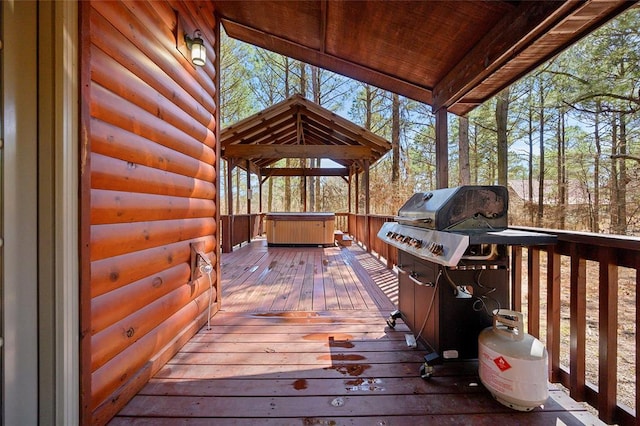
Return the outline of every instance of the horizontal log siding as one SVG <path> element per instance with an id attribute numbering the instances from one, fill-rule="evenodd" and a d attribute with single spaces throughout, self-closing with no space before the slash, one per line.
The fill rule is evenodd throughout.
<path id="1" fill-rule="evenodd" d="M 171 1 L 93 1 L 82 12 L 85 64 L 82 83 L 88 96 L 83 96 L 83 121 L 88 139 L 83 155 L 88 166 L 83 172 L 89 219 L 83 263 L 90 271 L 90 286 L 83 285 L 83 302 L 91 307 L 83 311 L 82 374 L 91 376 L 83 381 L 83 420 L 95 424 L 105 424 L 144 384 L 144 378 L 150 376 L 205 322 L 210 296 L 215 300 L 219 291 L 214 270 L 211 284 L 207 276 L 190 283 L 190 242 L 201 242 L 213 263 L 217 266 L 216 181 L 216 118 L 215 21 L 213 7 L 209 2 Z M 196 69 L 176 48 L 175 32 L 178 14 L 189 32 L 200 28 L 208 50 L 208 65 Z"/>

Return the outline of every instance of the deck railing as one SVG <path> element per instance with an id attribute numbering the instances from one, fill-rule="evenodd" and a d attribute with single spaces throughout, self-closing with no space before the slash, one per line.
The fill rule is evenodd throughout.
<path id="1" fill-rule="evenodd" d="M 640 238 L 631 237 L 544 230 L 558 235 L 558 244 L 546 247 L 512 248 L 512 280 L 514 284 L 514 309 L 522 310 L 527 299 L 528 333 L 541 337 L 541 330 L 546 329 L 546 343 L 549 354 L 550 380 L 565 385 L 575 400 L 584 401 L 598 409 L 599 417 L 607 423 L 636 424 L 636 410 L 628 406 L 639 406 L 638 386 L 640 374 L 638 362 L 638 349 L 640 345 L 636 329 L 640 316 L 637 288 L 640 283 Z M 523 281 L 523 270 L 527 275 Z M 620 401 L 625 397 L 626 403 Z"/>
<path id="2" fill-rule="evenodd" d="M 549 246 L 511 247 L 512 304 L 514 309 L 525 312 L 528 332 L 545 342 L 549 353 L 549 381 L 564 385 L 575 400 L 586 402 L 598 410 L 599 417 L 605 422 L 625 425 L 636 424 L 636 412 L 631 406 L 639 407 L 640 367 L 638 357 L 640 342 L 636 330 L 636 324 L 640 323 L 640 307 L 636 289 L 640 284 L 640 238 L 528 228 L 520 228 L 532 231 L 553 233 L 558 236 L 558 244 Z M 389 268 L 397 263 L 397 250 L 375 237 L 383 222 L 394 220 L 389 216 L 367 216 L 351 214 L 349 218 L 349 233 L 369 251 L 373 251 L 386 259 Z M 618 345 L 621 337 L 626 345 Z"/>
<path id="3" fill-rule="evenodd" d="M 625 425 L 636 424 L 636 409 L 640 403 L 638 388 L 640 369 L 638 355 L 640 347 L 636 326 L 640 321 L 640 301 L 636 291 L 640 283 L 640 238 L 528 228 L 521 229 L 552 233 L 558 236 L 558 243 L 551 246 L 511 247 L 511 263 L 512 307 L 524 313 L 527 320 L 527 332 L 545 341 L 549 355 L 549 381 L 564 385 L 576 401 L 584 401 L 597 409 L 599 416 L 604 422 Z M 368 251 L 373 252 L 387 261 L 387 266 L 391 268 L 397 263 L 397 250 L 378 239 L 376 235 L 383 223 L 394 220 L 393 216 L 336 214 L 336 228 L 350 235 Z M 260 215 L 243 215 L 234 218 L 234 240 L 232 246 L 248 240 L 262 232 Z M 228 217 L 222 217 L 223 235 L 231 224 Z"/>
<path id="4" fill-rule="evenodd" d="M 220 217 L 221 227 L 221 244 L 223 253 L 228 253 L 232 251 L 234 246 L 250 241 L 263 233 L 263 214 L 243 214 L 234 216 L 223 215 Z"/>

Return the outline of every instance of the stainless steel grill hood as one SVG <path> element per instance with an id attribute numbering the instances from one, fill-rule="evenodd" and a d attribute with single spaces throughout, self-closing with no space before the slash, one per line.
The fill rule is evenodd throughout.
<path id="1" fill-rule="evenodd" d="M 505 230 L 508 226 L 508 195 L 507 188 L 502 186 L 461 186 L 457 187 L 440 189 L 428 192 L 414 194 L 400 209 L 396 218 L 398 223 L 430 229 L 460 232 L 483 232 Z"/>

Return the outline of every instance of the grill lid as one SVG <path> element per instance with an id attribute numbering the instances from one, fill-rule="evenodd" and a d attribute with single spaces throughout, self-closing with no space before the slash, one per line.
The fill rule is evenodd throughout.
<path id="1" fill-rule="evenodd" d="M 421 193 L 415 193 L 400 209 L 396 221 L 402 224 L 437 230 L 473 232 L 474 231 L 485 232 L 489 230 L 505 230 L 508 226 L 508 195 L 507 188 L 503 186 L 461 186 L 452 188 L 447 188 Z"/>

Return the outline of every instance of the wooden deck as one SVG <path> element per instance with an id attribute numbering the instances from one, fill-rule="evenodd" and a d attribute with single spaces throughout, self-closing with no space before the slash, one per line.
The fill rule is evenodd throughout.
<path id="1" fill-rule="evenodd" d="M 223 309 L 212 318 L 210 330 L 205 326 L 144 388 L 112 421 L 112 425 L 210 425 L 384 425 L 431 424 L 446 425 L 479 424 L 560 425 L 603 424 L 563 392 L 554 389 L 545 407 L 528 413 L 513 411 L 497 403 L 479 383 L 476 362 L 450 362 L 436 367 L 435 375 L 427 381 L 418 377 L 424 351 L 406 347 L 405 336 L 409 331 L 400 319 L 394 331 L 384 321 L 395 305 L 390 299 L 398 300 L 396 276 L 373 257 L 358 248 L 267 248 L 262 239 L 222 257 Z"/>

